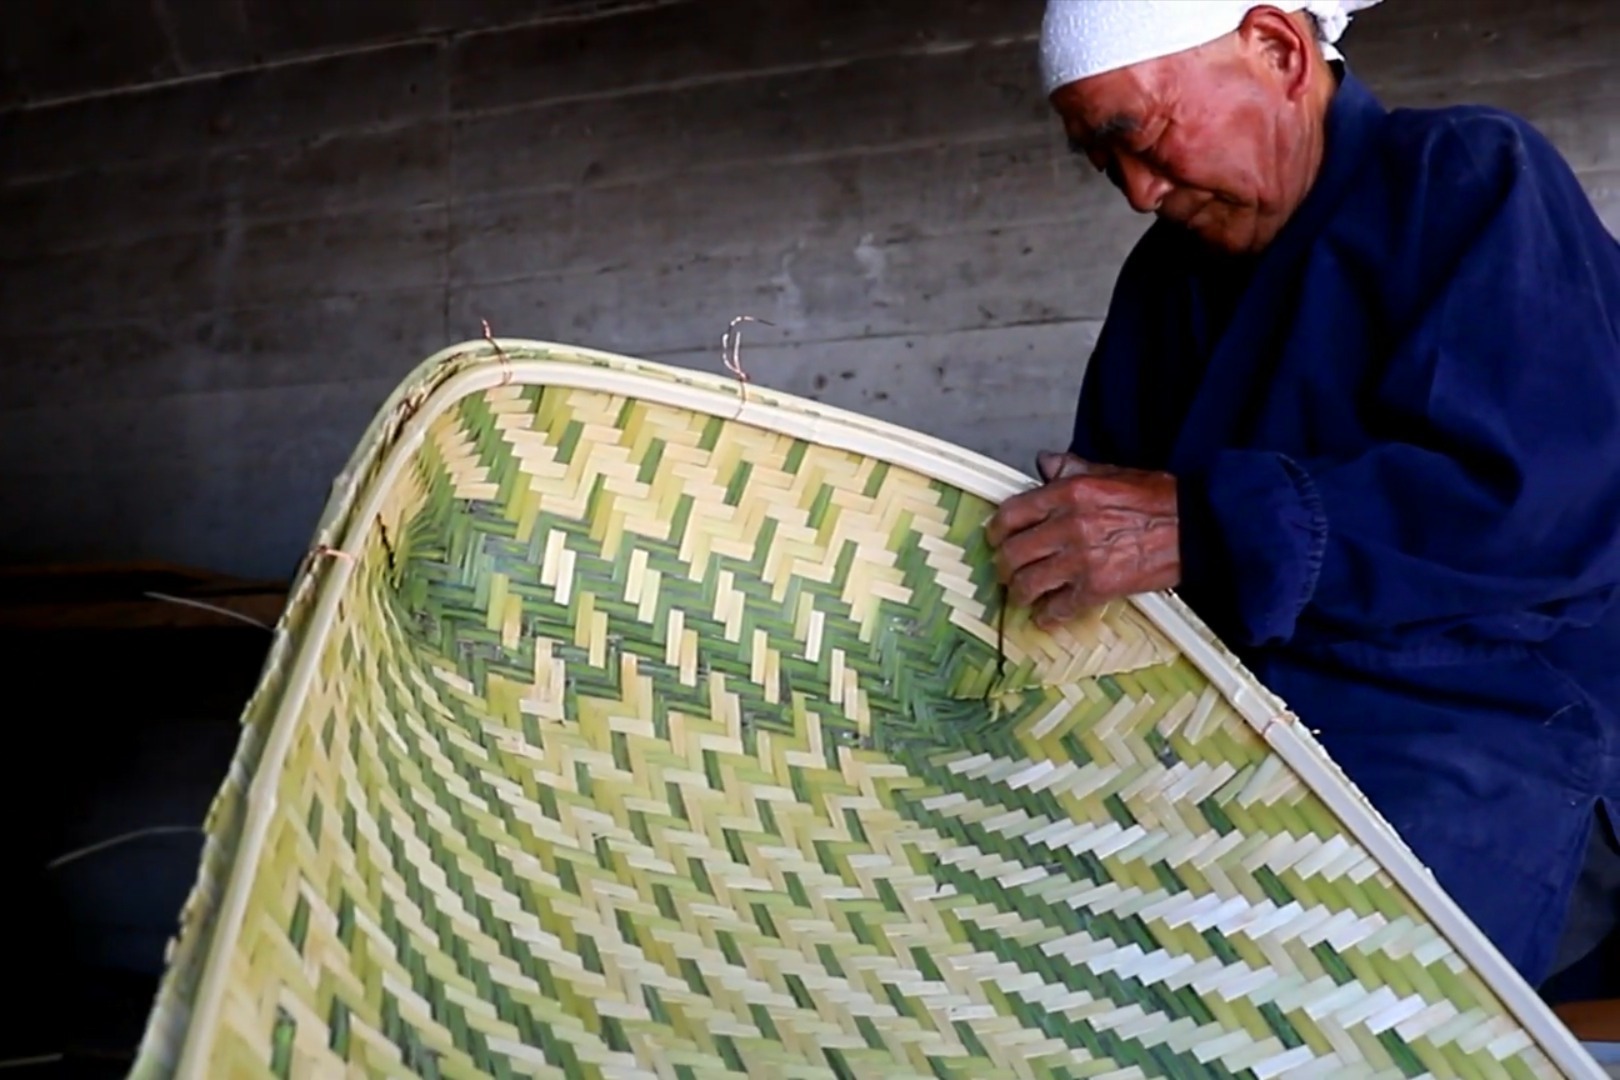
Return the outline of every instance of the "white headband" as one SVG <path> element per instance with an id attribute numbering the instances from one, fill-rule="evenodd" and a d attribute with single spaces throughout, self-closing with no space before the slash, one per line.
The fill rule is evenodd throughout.
<path id="1" fill-rule="evenodd" d="M 1074 81 L 1205 45 L 1237 29 L 1250 9 L 1269 5 L 1285 12 L 1306 11 L 1315 18 L 1326 57 L 1341 58 L 1334 46 L 1348 25 L 1353 12 L 1377 4 L 1380 0 L 1123 0 L 1048 0 L 1042 29 L 1041 50 L 1042 74 L 1046 93 Z"/>

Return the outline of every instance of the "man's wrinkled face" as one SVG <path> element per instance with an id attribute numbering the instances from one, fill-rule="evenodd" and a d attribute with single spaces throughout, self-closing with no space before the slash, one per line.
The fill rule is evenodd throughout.
<path id="1" fill-rule="evenodd" d="M 1133 208 L 1184 226 L 1215 248 L 1235 254 L 1262 250 L 1282 227 L 1308 188 L 1316 162 L 1302 160 L 1299 127 L 1303 114 L 1292 82 L 1272 70 L 1274 58 L 1236 33 L 1204 47 L 1074 82 L 1055 91 L 1050 97 L 1075 151 L 1085 156 L 1123 192 Z"/>

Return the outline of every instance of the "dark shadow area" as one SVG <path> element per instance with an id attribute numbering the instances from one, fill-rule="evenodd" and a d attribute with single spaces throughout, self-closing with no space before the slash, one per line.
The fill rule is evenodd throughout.
<path id="1" fill-rule="evenodd" d="M 1583 870 L 1572 895 L 1558 971 L 1541 987 L 1541 995 L 1553 1005 L 1604 1000 L 1620 1000 L 1620 840 L 1613 823 L 1600 811 L 1594 825 Z"/>
<path id="2" fill-rule="evenodd" d="M 4 835 L 11 976 L 16 996 L 0 1029 L 0 1061 L 61 1054 L 64 1060 L 16 1071 L 16 1076 L 125 1076 L 142 1033 L 181 906 L 196 874 L 203 819 L 236 745 L 240 711 L 255 683 L 270 639 L 265 631 L 245 625 L 237 628 L 0 631 L 0 652 L 10 693 L 5 711 L 11 742 L 0 759 L 0 819 L 9 824 Z M 89 851 L 53 867 L 53 860 L 132 831 L 163 826 L 186 828 Z"/>

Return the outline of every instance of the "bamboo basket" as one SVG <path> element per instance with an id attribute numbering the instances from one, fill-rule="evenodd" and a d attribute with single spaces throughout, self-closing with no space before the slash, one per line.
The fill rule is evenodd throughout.
<path id="1" fill-rule="evenodd" d="M 728 380 L 553 344 L 500 340 L 457 346 L 425 362 L 382 409 L 336 485 L 285 610 L 231 770 L 211 812 L 202 865 L 135 1068 L 136 1077 L 556 1076 L 581 1077 L 1601 1077 L 1596 1065 L 1448 898 L 1294 718 L 1169 594 L 1118 603 L 1050 636 L 1001 603 L 981 533 L 993 505 L 1030 482 L 1004 466 L 902 429 Z"/>

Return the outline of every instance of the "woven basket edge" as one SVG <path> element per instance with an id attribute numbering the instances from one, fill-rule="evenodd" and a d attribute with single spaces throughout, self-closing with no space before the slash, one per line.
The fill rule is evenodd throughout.
<path id="1" fill-rule="evenodd" d="M 286 712 L 289 677 L 298 657 L 321 645 L 325 629 L 317 625 L 315 639 L 304 637 L 320 597 L 347 580 L 345 561 L 320 557 L 323 551 L 341 551 L 367 523 L 355 514 L 390 460 L 411 449 L 407 435 L 473 391 L 514 380 L 518 366 L 545 365 L 559 372 L 595 368 L 625 379 L 633 376 L 727 400 L 736 420 L 758 423 L 771 414 L 793 415 L 832 432 L 841 429 L 916 455 L 934 455 L 951 468 L 919 470 L 953 484 L 977 476 L 984 497 L 1004 497 L 1035 482 L 1008 465 L 898 425 L 721 376 L 575 346 L 525 339 L 482 339 L 449 346 L 418 364 L 378 409 L 331 489 L 315 530 L 312 548 L 297 574 L 258 688 L 243 713 L 244 731 L 230 771 L 209 813 L 208 836 L 198 878 L 185 905 L 179 932 L 131 1076 L 171 1076 L 179 1062 L 219 928 L 216 919 L 226 895 L 216 871 L 231 875 L 237 866 L 249 787 L 263 764 L 275 720 Z M 1602 1076 L 1595 1062 L 1453 902 L 1307 730 L 1177 596 L 1162 592 L 1132 599 L 1145 618 L 1177 644 L 1389 872 L 1567 1076 Z"/>

